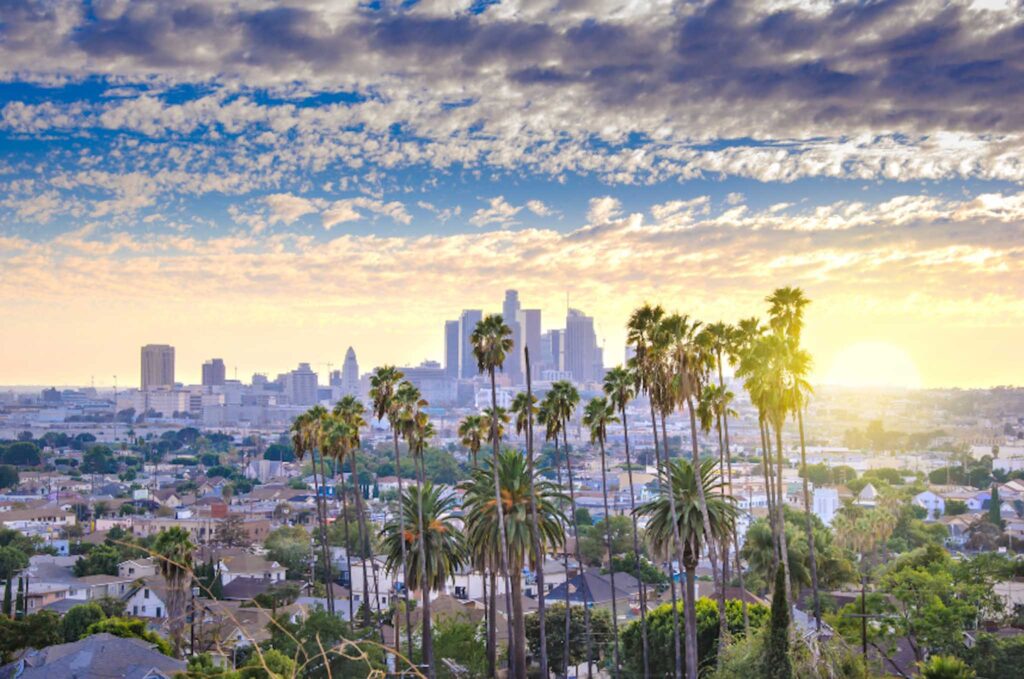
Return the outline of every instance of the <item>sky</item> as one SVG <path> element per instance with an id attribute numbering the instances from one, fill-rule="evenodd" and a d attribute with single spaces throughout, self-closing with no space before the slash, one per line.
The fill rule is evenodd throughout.
<path id="1" fill-rule="evenodd" d="M 442 359 L 443 323 L 467 307 L 499 312 L 505 288 L 518 289 L 524 306 L 542 308 L 545 328 L 563 327 L 566 301 L 594 316 L 608 366 L 622 361 L 625 318 L 646 300 L 711 322 L 765 314 L 764 297 L 777 287 L 797 284 L 811 298 L 805 334 L 818 382 L 977 387 L 1024 383 L 1024 13 L 1020 0 L 847 2 L 602 0 L 138 1 L 0 0 L 0 384 L 138 384 L 140 344 L 176 345 L 179 381 L 195 382 L 203 359 L 224 357 L 230 376 L 281 372 L 304 360 L 322 373 L 353 345 L 363 368 Z"/>

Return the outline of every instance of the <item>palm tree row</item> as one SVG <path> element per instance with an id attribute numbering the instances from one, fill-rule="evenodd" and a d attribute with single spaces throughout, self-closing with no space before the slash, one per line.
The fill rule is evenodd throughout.
<path id="1" fill-rule="evenodd" d="M 721 323 L 707 325 L 647 303 L 631 314 L 626 330 L 635 355 L 627 365 L 607 372 L 604 394 L 587 403 L 581 419 L 600 458 L 605 518 L 609 517 L 606 444 L 609 425 L 621 423 L 623 429 L 635 552 L 640 554 L 640 519 L 648 520 L 645 538 L 653 553 L 678 566 L 683 577 L 681 592 L 674 577 L 669 579 L 673 604 L 682 600 L 683 623 L 673 605 L 674 676 L 695 679 L 701 664 L 697 654 L 693 576 L 699 559 L 707 557 L 715 584 L 721 645 L 729 643 L 725 612 L 725 592 L 734 565 L 741 590 L 745 589 L 737 533 L 729 434 L 732 394 L 726 387 L 723 368 L 728 360 L 757 408 L 771 531 L 773 569 L 783 569 L 787 600 L 791 601 L 789 559 L 783 514 L 785 503 L 783 429 L 788 418 L 797 420 L 804 463 L 803 411 L 811 390 L 806 380 L 811 358 L 799 345 L 806 299 L 800 289 L 784 288 L 769 296 L 769 325 L 747 318 L 734 327 Z M 480 372 L 487 375 L 491 389 L 491 406 L 459 423 L 458 434 L 472 461 L 473 474 L 463 485 L 465 514 L 460 515 L 449 497 L 425 481 L 422 456 L 434 433 L 420 392 L 391 366 L 378 369 L 372 378 L 373 414 L 390 422 L 399 481 L 399 509 L 384 529 L 388 569 L 403 575 L 407 647 L 412 650 L 409 589 L 422 590 L 422 655 L 427 677 L 435 677 L 430 618 L 430 592 L 442 586 L 454 569 L 470 564 L 484 573 L 489 672 L 497 674 L 496 594 L 501 578 L 508 628 L 509 677 L 526 678 L 525 626 L 522 608 L 522 567 L 527 564 L 539 574 L 539 609 L 544 607 L 543 560 L 573 536 L 575 563 L 581 564 L 574 469 L 567 431 L 581 402 L 577 389 L 567 381 L 556 382 L 538 403 L 530 386 L 512 402 L 516 433 L 525 438 L 525 452 L 502 450 L 502 438 L 512 418 L 497 402 L 496 375 L 513 349 L 511 331 L 499 315 L 489 315 L 478 324 L 470 339 Z M 358 479 L 357 456 L 363 407 L 352 398 L 328 413 L 318 406 L 299 418 L 293 428 L 297 457 L 313 454 L 314 484 L 327 484 L 322 469 L 325 455 L 349 462 L 349 472 Z M 655 500 L 639 506 L 634 495 L 627 405 L 642 392 L 649 403 L 658 489 Z M 689 422 L 690 460 L 673 459 L 665 420 L 685 412 Z M 534 463 L 534 421 L 554 445 L 554 471 L 558 485 L 546 480 Z M 637 557 L 644 677 L 651 676 L 647 630 L 647 594 Z M 414 489 L 402 489 L 400 438 L 415 462 L 417 483 Z M 325 505 L 317 488 L 319 533 L 331 606 Z M 807 481 L 803 488 L 816 616 L 818 592 Z M 612 598 L 611 672 L 620 675 L 617 603 Z M 369 534 L 362 497 L 355 493 L 361 555 L 365 560 Z M 588 678 L 593 676 L 594 643 L 589 609 L 583 607 Z M 700 435 L 717 437 L 718 458 L 702 459 Z M 614 593 L 615 582 L 610 521 L 605 522 L 606 555 Z M 540 615 L 540 667 L 548 673 L 545 616 Z M 570 549 L 562 548 L 566 581 L 570 576 Z M 465 525 L 463 536 L 450 536 L 452 521 Z M 565 638 L 570 630 L 568 587 L 566 591 Z M 566 677 L 569 654 L 563 654 L 563 667 L 553 669 Z M 491 459 L 481 460 L 478 453 L 490 443 Z M 365 564 L 363 590 L 369 603 Z M 317 451 L 322 471 L 317 479 Z"/>

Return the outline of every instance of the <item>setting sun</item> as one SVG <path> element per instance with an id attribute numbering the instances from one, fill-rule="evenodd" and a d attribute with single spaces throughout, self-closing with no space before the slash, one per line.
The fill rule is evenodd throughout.
<path id="1" fill-rule="evenodd" d="M 879 386 L 917 388 L 922 386 L 921 376 L 915 363 L 908 353 L 902 348 L 885 342 L 871 341 L 854 344 L 841 350 L 834 359 L 824 381 L 829 384 L 857 387 Z"/>

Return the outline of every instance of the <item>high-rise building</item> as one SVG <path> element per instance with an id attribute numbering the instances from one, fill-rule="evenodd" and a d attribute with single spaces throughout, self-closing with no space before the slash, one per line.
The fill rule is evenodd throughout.
<path id="1" fill-rule="evenodd" d="M 564 370 L 564 344 L 565 330 L 553 329 L 542 334 L 541 339 L 541 355 L 542 371 L 560 371 Z"/>
<path id="2" fill-rule="evenodd" d="M 143 390 L 165 387 L 173 387 L 175 376 L 175 351 L 173 346 L 167 345 L 157 345 L 152 344 L 141 347 L 141 386 Z"/>
<path id="3" fill-rule="evenodd" d="M 448 377 L 455 380 L 459 377 L 460 357 L 460 335 L 459 331 L 460 323 L 456 320 L 450 320 L 445 322 L 444 340 L 445 362 L 445 372 Z"/>
<path id="4" fill-rule="evenodd" d="M 596 340 L 593 318 L 576 309 L 569 309 L 566 320 L 564 358 L 564 369 L 572 374 L 574 381 L 581 383 L 591 382 L 599 378 L 597 374 L 597 365 L 601 359 Z"/>
<path id="5" fill-rule="evenodd" d="M 202 367 L 202 386 L 224 386 L 226 379 L 226 369 L 223 360 L 219 358 L 215 358 L 205 362 Z"/>
<path id="6" fill-rule="evenodd" d="M 478 374 L 477 362 L 473 352 L 471 337 L 478 322 L 482 320 L 483 315 L 481 310 L 472 310 L 463 310 L 460 319 L 460 326 L 459 331 L 461 342 L 460 376 L 465 379 L 470 379 Z"/>
<path id="7" fill-rule="evenodd" d="M 310 363 L 300 363 L 297 369 L 284 375 L 284 390 L 293 405 L 309 406 L 317 404 L 318 388 L 318 378 L 316 373 L 310 369 Z"/>
<path id="8" fill-rule="evenodd" d="M 519 314 L 519 324 L 521 328 L 522 346 L 529 349 L 532 377 L 536 378 L 540 375 L 541 353 L 541 309 L 522 309 Z M 525 370 L 525 358 L 523 364 Z"/>
<path id="9" fill-rule="evenodd" d="M 513 385 L 523 383 L 522 368 L 522 327 L 519 321 L 520 305 L 517 290 L 506 290 L 502 310 L 502 316 L 505 323 L 512 331 L 513 349 L 506 357 L 503 370 L 509 377 Z"/>
<path id="10" fill-rule="evenodd" d="M 341 381 L 341 387 L 343 395 L 358 396 L 360 388 L 359 379 L 359 369 L 354 349 L 350 346 L 347 350 L 342 368 Z"/>

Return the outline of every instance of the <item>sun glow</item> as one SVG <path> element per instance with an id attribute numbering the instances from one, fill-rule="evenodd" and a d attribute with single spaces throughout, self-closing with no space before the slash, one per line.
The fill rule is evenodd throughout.
<path id="1" fill-rule="evenodd" d="M 920 388 L 922 384 L 921 376 L 914 361 L 904 349 L 886 342 L 868 341 L 851 345 L 843 349 L 836 355 L 824 380 L 828 384 L 856 387 L 893 387 Z"/>

